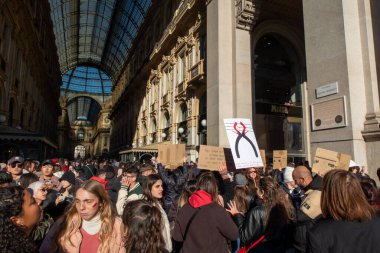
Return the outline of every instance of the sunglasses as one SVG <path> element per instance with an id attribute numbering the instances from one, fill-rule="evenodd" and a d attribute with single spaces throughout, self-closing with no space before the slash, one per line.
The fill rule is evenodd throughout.
<path id="1" fill-rule="evenodd" d="M 21 163 L 15 163 L 11 164 L 11 167 L 14 168 L 19 167 L 17 168 L 22 168 L 23 166 L 23 164 Z"/>
<path id="2" fill-rule="evenodd" d="M 49 190 L 46 188 L 40 188 L 41 191 L 46 192 Z"/>

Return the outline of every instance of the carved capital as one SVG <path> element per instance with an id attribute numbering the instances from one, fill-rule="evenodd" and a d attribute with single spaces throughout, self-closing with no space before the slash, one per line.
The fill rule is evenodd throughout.
<path id="1" fill-rule="evenodd" d="M 255 24 L 258 19 L 259 14 L 261 5 L 262 4 L 262 0 L 236 0 L 236 22 L 237 28 L 249 31 L 253 31 L 252 30 Z"/>
<path id="2" fill-rule="evenodd" d="M 380 112 L 376 112 L 374 113 L 370 113 L 366 115 L 366 120 L 364 123 L 364 129 L 362 132 L 363 137 L 365 140 L 366 141 L 379 141 L 380 139 Z"/>

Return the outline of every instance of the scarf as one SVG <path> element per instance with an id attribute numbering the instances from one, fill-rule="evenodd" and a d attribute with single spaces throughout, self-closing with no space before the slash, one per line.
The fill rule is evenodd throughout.
<path id="1" fill-rule="evenodd" d="M 99 232 L 101 227 L 101 225 L 100 214 L 99 214 L 95 216 L 95 217 L 88 221 L 84 220 L 82 220 L 82 227 L 88 234 L 93 235 Z"/>

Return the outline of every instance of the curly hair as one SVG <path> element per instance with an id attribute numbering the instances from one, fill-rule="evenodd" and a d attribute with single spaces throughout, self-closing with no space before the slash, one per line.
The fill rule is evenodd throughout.
<path id="1" fill-rule="evenodd" d="M 127 203 L 123 213 L 122 220 L 126 227 L 125 240 L 126 253 L 156 253 L 165 252 L 165 242 L 161 232 L 163 227 L 161 211 L 153 204 L 146 200 L 135 200 Z"/>
<path id="2" fill-rule="evenodd" d="M 11 175 L 4 171 L 0 171 L 0 187 L 6 187 L 12 182 L 12 178 Z"/>
<path id="3" fill-rule="evenodd" d="M 37 251 L 36 247 L 33 242 L 26 234 L 23 228 L 15 224 L 11 219 L 12 217 L 16 217 L 22 214 L 23 208 L 24 189 L 19 186 L 12 186 L 8 187 L 0 188 L 0 252 L 5 253 L 12 253 L 16 252 L 21 253 L 29 253 Z"/>

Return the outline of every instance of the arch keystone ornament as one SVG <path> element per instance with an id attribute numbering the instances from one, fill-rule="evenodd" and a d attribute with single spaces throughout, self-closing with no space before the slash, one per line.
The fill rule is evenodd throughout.
<path id="1" fill-rule="evenodd" d="M 255 25 L 259 15 L 262 2 L 262 0 L 236 0 L 236 27 L 243 30 L 252 31 L 254 26 Z"/>

